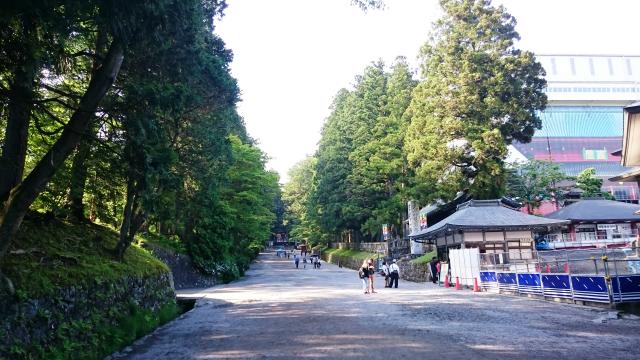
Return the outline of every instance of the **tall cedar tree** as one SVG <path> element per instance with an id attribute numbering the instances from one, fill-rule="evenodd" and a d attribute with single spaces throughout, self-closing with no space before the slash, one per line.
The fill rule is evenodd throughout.
<path id="1" fill-rule="evenodd" d="M 438 199 L 449 200 L 460 190 L 467 188 L 476 199 L 493 198 L 503 194 L 505 183 L 504 159 L 507 153 L 507 145 L 514 141 L 529 142 L 535 130 L 541 128 L 541 121 L 536 113 L 546 106 L 544 71 L 532 53 L 516 49 L 513 42 L 520 38 L 515 30 L 516 20 L 501 6 L 494 8 L 489 0 L 440 0 L 445 15 L 437 22 L 431 39 L 421 50 L 423 80 L 415 89 L 409 111 L 412 118 L 405 141 L 405 147 L 410 167 L 416 171 L 417 180 L 428 186 L 420 195 L 421 203 Z"/>
<path id="2" fill-rule="evenodd" d="M 313 157 L 308 157 L 293 166 L 288 173 L 289 180 L 284 186 L 282 195 L 286 210 L 285 217 L 286 226 L 290 229 L 290 238 L 293 240 L 303 241 L 315 245 L 322 236 L 319 227 L 310 212 L 311 203 L 310 199 L 314 191 L 314 179 L 316 175 L 317 158 Z"/>

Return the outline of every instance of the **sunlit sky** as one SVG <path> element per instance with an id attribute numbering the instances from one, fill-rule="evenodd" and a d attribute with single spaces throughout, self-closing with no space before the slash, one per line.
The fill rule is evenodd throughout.
<path id="1" fill-rule="evenodd" d="M 233 52 L 232 75 L 237 78 L 242 92 L 239 112 L 244 117 L 250 136 L 257 140 L 260 147 L 270 158 L 268 168 L 278 171 L 282 183 L 287 181 L 287 171 L 296 163 L 316 151 L 322 125 L 329 114 L 329 107 L 338 89 L 352 85 L 355 76 L 374 60 L 381 59 L 388 65 L 399 55 L 405 56 L 414 68 L 418 68 L 417 51 L 427 40 L 434 21 L 442 15 L 437 0 L 385 0 L 386 9 L 363 12 L 346 0 L 227 0 L 228 7 L 216 30 Z M 637 16 L 640 12 L 640 0 L 493 0 L 495 5 L 502 4 L 518 21 L 517 29 L 521 37 L 518 47 L 541 54 L 639 54 Z"/>

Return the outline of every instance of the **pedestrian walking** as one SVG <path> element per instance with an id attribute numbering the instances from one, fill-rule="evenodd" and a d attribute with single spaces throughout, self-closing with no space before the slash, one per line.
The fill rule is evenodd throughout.
<path id="1" fill-rule="evenodd" d="M 375 269 L 374 264 L 372 259 L 368 259 L 368 265 L 369 285 L 369 289 L 370 293 L 376 293 L 374 289 Z"/>
<path id="2" fill-rule="evenodd" d="M 398 288 L 398 281 L 400 274 L 399 266 L 397 265 L 397 261 L 394 259 L 392 263 L 389 267 L 390 273 L 390 281 L 389 288 L 394 287 L 394 282 L 395 284 L 395 288 Z"/>
<path id="3" fill-rule="evenodd" d="M 389 267 L 386 262 L 387 261 L 383 261 L 382 266 L 382 273 L 384 277 L 385 281 L 385 288 L 388 288 L 389 286 Z"/>
<path id="4" fill-rule="evenodd" d="M 297 254 L 294 254 L 294 262 L 297 270 L 299 267 L 299 263 L 300 259 Z"/>
<path id="5" fill-rule="evenodd" d="M 440 260 L 438 259 L 436 259 L 436 269 L 437 273 L 436 274 L 437 278 L 437 282 L 439 282 L 440 277 L 441 265 Z"/>
<path id="6" fill-rule="evenodd" d="M 368 287 L 369 269 L 368 265 L 368 261 L 365 259 L 362 264 L 358 274 L 362 282 L 362 288 L 364 292 L 364 294 L 369 294 Z"/>
<path id="7" fill-rule="evenodd" d="M 307 262 L 307 258 L 305 255 L 303 258 L 303 268 L 306 269 Z"/>

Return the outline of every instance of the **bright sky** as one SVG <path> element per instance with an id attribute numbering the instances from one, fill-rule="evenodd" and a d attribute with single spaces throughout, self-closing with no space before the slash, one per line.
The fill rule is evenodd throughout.
<path id="1" fill-rule="evenodd" d="M 396 56 L 403 55 L 417 68 L 417 51 L 428 38 L 432 23 L 441 13 L 437 0 L 385 0 L 385 10 L 371 10 L 366 13 L 351 5 L 349 0 L 227 0 L 228 6 L 225 17 L 217 24 L 217 32 L 235 54 L 231 72 L 238 80 L 243 96 L 238 110 L 245 120 L 249 134 L 258 141 L 260 147 L 271 158 L 268 167 L 279 172 L 282 183 L 287 181 L 287 171 L 296 163 L 316 151 L 322 125 L 329 114 L 329 107 L 339 88 L 351 86 L 355 77 L 371 62 L 381 58 L 389 65 Z M 518 21 L 517 30 L 522 38 L 518 47 L 542 54 L 638 54 L 637 35 L 637 15 L 640 11 L 640 0 L 494 0 L 494 4 L 503 4 Z"/>

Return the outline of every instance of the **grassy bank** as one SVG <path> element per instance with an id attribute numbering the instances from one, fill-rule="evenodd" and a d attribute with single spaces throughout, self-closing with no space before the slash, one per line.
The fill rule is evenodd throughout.
<path id="1" fill-rule="evenodd" d="M 350 257 L 356 259 L 362 260 L 370 258 L 375 259 L 380 255 L 378 254 L 369 252 L 346 249 L 327 248 L 322 252 L 328 255 L 334 256 L 345 257 Z"/>
<path id="2" fill-rule="evenodd" d="M 123 262 L 115 260 L 111 252 L 118 240 L 117 232 L 102 226 L 86 223 L 81 224 L 65 222 L 47 215 L 31 213 L 25 220 L 16 239 L 2 265 L 2 271 L 14 282 L 15 296 L 2 299 L 3 318 L 0 323 L 0 332 L 4 340 L 0 342 L 0 358 L 24 359 L 39 358 L 76 358 L 99 359 L 129 344 L 139 337 L 148 333 L 158 326 L 176 317 L 180 312 L 173 290 L 169 285 L 170 274 L 168 268 L 144 249 L 134 244 L 126 251 Z M 23 330 L 15 333 L 16 325 Z"/>
<path id="3" fill-rule="evenodd" d="M 436 257 L 436 250 L 434 250 L 430 252 L 423 255 L 412 260 L 411 259 L 411 263 L 418 264 L 424 264 L 430 262 L 433 257 Z"/>

